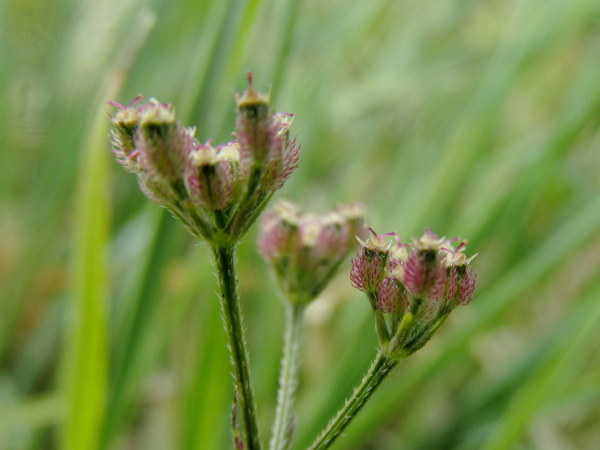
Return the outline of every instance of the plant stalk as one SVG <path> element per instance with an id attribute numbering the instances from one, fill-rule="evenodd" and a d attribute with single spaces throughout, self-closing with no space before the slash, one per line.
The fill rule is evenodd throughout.
<path id="1" fill-rule="evenodd" d="M 345 404 L 309 448 L 309 450 L 323 450 L 329 448 L 343 431 L 355 417 L 389 373 L 398 364 L 398 360 L 394 360 L 379 352 L 362 381 L 360 385 L 356 387 L 351 397 L 347 400 Z"/>
<path id="2" fill-rule="evenodd" d="M 255 401 L 250 377 L 249 360 L 243 326 L 242 315 L 237 288 L 237 281 L 235 269 L 235 245 L 229 246 L 216 246 L 212 248 L 218 278 L 221 291 L 220 299 L 223 319 L 226 331 L 232 364 L 233 374 L 239 407 L 241 412 L 244 440 L 246 450 L 257 450 L 261 448 Z"/>
<path id="3" fill-rule="evenodd" d="M 283 450 L 290 447 L 293 436 L 294 429 L 293 418 L 293 408 L 298 382 L 299 354 L 302 326 L 302 322 L 305 305 L 304 303 L 294 303 L 286 302 L 286 326 L 284 338 L 284 344 L 277 400 L 277 404 L 273 429 L 273 433 L 270 444 L 270 450 Z"/>

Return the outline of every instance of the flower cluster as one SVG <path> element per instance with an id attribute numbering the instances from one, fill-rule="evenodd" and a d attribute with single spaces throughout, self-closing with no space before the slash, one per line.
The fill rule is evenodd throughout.
<path id="1" fill-rule="evenodd" d="M 294 139 L 289 138 L 289 128 L 294 117 L 290 114 L 272 113 L 268 94 L 260 94 L 253 89 L 251 75 L 248 75 L 248 89 L 237 100 L 236 131 L 232 142 L 214 147 L 211 141 L 202 144 L 195 137 L 195 129 L 186 127 L 177 120 L 172 106 L 153 100 L 138 107 L 139 96 L 126 106 L 111 102 L 118 110 L 112 118 L 113 124 L 111 138 L 116 159 L 127 171 L 137 174 L 140 187 L 149 199 L 167 208 L 196 235 L 216 244 L 231 244 L 236 242 L 251 226 L 276 190 L 280 188 L 298 165 L 299 147 Z"/>
<path id="2" fill-rule="evenodd" d="M 374 313 L 377 332 L 381 348 L 391 357 L 396 358 L 408 355 L 419 349 L 428 341 L 452 310 L 459 305 L 466 305 L 472 300 L 476 277 L 469 265 L 474 256 L 467 258 L 464 252 L 467 241 L 463 240 L 454 248 L 453 243 L 459 239 L 450 240 L 439 238 L 427 228 L 422 237 L 413 240 L 412 244 L 403 245 L 395 233 L 379 235 L 369 228 L 372 234 L 362 245 L 352 263 L 350 278 L 354 287 L 362 291 L 367 295 Z M 390 244 L 385 237 L 393 237 L 395 242 Z"/>
<path id="3" fill-rule="evenodd" d="M 290 301 L 305 303 L 311 301 L 319 295 L 333 276 L 346 255 L 356 246 L 355 236 L 363 230 L 363 208 L 357 204 L 339 206 L 332 211 L 322 216 L 311 213 L 301 214 L 297 206 L 289 202 L 280 202 L 273 211 L 265 213 L 261 221 L 258 244 L 261 253 L 274 272 L 279 287 Z"/>

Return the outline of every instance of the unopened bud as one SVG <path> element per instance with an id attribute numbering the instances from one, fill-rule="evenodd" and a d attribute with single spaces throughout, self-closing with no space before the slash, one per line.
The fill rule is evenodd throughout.
<path id="1" fill-rule="evenodd" d="M 351 277 L 352 285 L 356 288 L 367 293 L 373 293 L 377 292 L 379 284 L 383 279 L 385 275 L 385 270 L 388 264 L 389 258 L 389 252 L 390 244 L 384 239 L 389 234 L 378 235 L 369 227 L 366 228 L 373 234 L 365 241 L 358 239 L 361 245 L 356 256 L 352 261 Z"/>
<path id="2" fill-rule="evenodd" d="M 238 146 L 234 143 L 216 149 L 207 143 L 197 147 L 191 154 L 185 178 L 186 187 L 189 193 L 192 202 L 209 211 L 224 210 L 231 205 L 234 199 L 234 194 L 239 191 L 237 173 L 239 155 L 236 156 Z"/>
<path id="3" fill-rule="evenodd" d="M 248 89 L 237 100 L 236 138 L 239 142 L 240 150 L 240 161 L 244 170 L 254 172 L 258 178 L 256 188 L 268 191 L 279 189 L 298 165 L 299 153 L 299 146 L 295 139 L 289 139 L 289 129 L 294 115 L 281 113 L 275 114 L 271 112 L 269 101 L 269 93 L 263 94 L 256 92 L 252 84 L 252 77 L 248 73 Z"/>
<path id="4" fill-rule="evenodd" d="M 135 148 L 134 140 L 139 126 L 140 112 L 134 105 L 143 97 L 138 96 L 127 106 L 122 105 L 114 102 L 109 102 L 110 105 L 118 108 L 117 113 L 111 117 L 114 127 L 111 131 L 111 142 L 113 146 L 113 152 L 120 165 L 128 172 L 135 173 L 139 172 L 139 165 Z"/>
<path id="5" fill-rule="evenodd" d="M 162 178 L 171 183 L 182 182 L 184 172 L 189 158 L 197 143 L 194 138 L 193 132 L 187 129 L 180 123 L 175 120 L 175 116 L 171 106 L 166 104 L 162 104 L 151 98 L 151 101 L 141 113 L 139 131 L 135 143 L 141 167 L 145 172 Z"/>
<path id="6" fill-rule="evenodd" d="M 404 277 L 404 284 L 413 297 L 420 299 L 426 298 L 432 300 L 437 300 L 442 291 L 446 277 L 446 272 L 445 267 L 442 262 L 443 256 L 440 252 L 441 246 L 446 242 L 445 238 L 439 239 L 427 229 L 421 238 L 412 240 L 414 245 L 409 254 L 406 263 Z"/>
<path id="7" fill-rule="evenodd" d="M 385 313 L 398 314 L 404 312 L 408 305 L 408 300 L 406 296 L 404 288 L 401 283 L 399 283 L 397 279 L 393 277 L 385 277 L 380 284 L 378 290 L 378 306 L 379 310 Z"/>
<path id="8" fill-rule="evenodd" d="M 261 253 L 272 268 L 280 287 L 290 298 L 299 301 L 311 301 L 323 290 L 348 252 L 348 222 L 340 215 L 333 212 L 321 217 L 313 213 L 301 214 L 296 206 L 284 201 L 272 212 L 266 213 L 261 223 L 258 242 Z"/>

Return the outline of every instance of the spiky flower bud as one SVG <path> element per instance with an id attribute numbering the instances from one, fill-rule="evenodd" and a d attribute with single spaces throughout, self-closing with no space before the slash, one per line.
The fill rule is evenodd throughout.
<path id="1" fill-rule="evenodd" d="M 468 258 L 463 254 L 467 241 L 462 241 L 455 250 L 451 242 L 456 241 L 439 238 L 427 228 L 422 237 L 413 240 L 412 245 L 402 245 L 395 232 L 379 235 L 369 228 L 373 235 L 365 242 L 361 242 L 361 247 L 353 261 L 350 277 L 354 287 L 366 293 L 374 313 L 377 332 L 381 349 L 393 358 L 400 358 L 416 351 L 426 343 L 449 314 L 456 306 L 468 304 L 472 298 L 476 277 L 468 266 L 474 257 Z M 386 235 L 394 238 L 395 244 L 386 241 Z"/>
<path id="2" fill-rule="evenodd" d="M 280 288 L 289 300 L 299 302 L 309 302 L 322 292 L 347 254 L 355 246 L 353 237 L 349 231 L 356 229 L 356 223 L 362 220 L 362 209 L 356 205 L 341 206 L 322 217 L 312 213 L 301 214 L 299 207 L 289 202 L 280 202 L 273 211 L 266 213 L 261 220 L 258 243 L 260 252 L 271 267 Z"/>
<path id="3" fill-rule="evenodd" d="M 269 93 L 261 94 L 255 91 L 252 84 L 252 76 L 248 73 L 248 89 L 237 100 L 236 138 L 238 139 L 240 148 L 240 160 L 242 167 L 251 174 L 251 178 L 257 186 L 265 190 L 275 190 L 280 188 L 298 165 L 299 153 L 299 146 L 295 139 L 290 139 L 289 129 L 294 117 L 292 114 L 279 113 L 275 114 L 270 110 L 269 101 Z"/>
<path id="4" fill-rule="evenodd" d="M 477 255 L 467 258 L 463 252 L 466 247 L 467 241 L 463 240 L 455 249 L 444 249 L 447 253 L 444 258 L 444 264 L 446 268 L 447 276 L 447 280 L 445 286 L 445 293 L 444 297 L 445 301 L 444 307 L 450 311 L 459 305 L 465 305 L 469 304 L 472 298 L 476 280 L 476 275 L 468 265 Z"/>
<path id="5" fill-rule="evenodd" d="M 386 276 L 379 285 L 377 294 L 378 300 L 377 306 L 380 311 L 384 313 L 399 314 L 403 312 L 408 307 L 408 297 L 402 284 L 395 276 Z"/>
<path id="6" fill-rule="evenodd" d="M 239 151 L 237 143 L 233 142 L 228 144 L 214 148 L 208 143 L 199 146 L 193 151 L 185 176 L 185 183 L 191 202 L 208 211 L 225 210 L 233 203 L 240 194 L 242 181 L 239 171 Z"/>
<path id="7" fill-rule="evenodd" d="M 113 127 L 111 131 L 111 142 L 113 145 L 113 152 L 117 160 L 122 167 L 129 172 L 134 173 L 139 172 L 139 163 L 135 149 L 134 139 L 138 130 L 140 111 L 133 106 L 143 98 L 138 96 L 127 106 L 113 102 L 109 102 L 110 105 L 118 108 L 117 113 L 112 117 Z"/>
<path id="8" fill-rule="evenodd" d="M 213 149 L 210 141 L 201 145 L 195 137 L 195 129 L 186 127 L 177 120 L 172 106 L 151 99 L 149 103 L 138 106 L 140 95 L 127 106 L 112 102 L 108 103 L 118 109 L 112 120 L 111 140 L 117 161 L 128 171 L 137 174 L 141 189 L 149 199 L 166 207 L 195 235 L 220 245 L 233 245 L 250 228 L 275 191 L 280 188 L 298 165 L 299 147 L 294 139 L 289 139 L 289 128 L 294 115 L 271 113 L 268 94 L 256 93 L 248 75 L 249 89 L 238 99 L 237 140 Z"/>
<path id="9" fill-rule="evenodd" d="M 140 187 L 147 197 L 159 204 L 169 207 L 186 195 L 181 174 L 185 169 L 190 155 L 197 143 L 193 130 L 187 129 L 175 119 L 175 113 L 170 105 L 160 103 L 152 98 L 149 103 L 137 107 L 133 106 L 142 98 L 138 96 L 127 107 L 110 102 L 120 110 L 112 118 L 115 126 L 111 133 L 114 153 L 119 163 L 129 172 L 137 173 Z"/>
<path id="10" fill-rule="evenodd" d="M 370 227 L 366 228 L 373 234 L 364 242 L 358 238 L 361 247 L 357 255 L 352 261 L 352 265 L 350 277 L 354 287 L 368 294 L 372 294 L 376 292 L 385 275 L 385 270 L 389 263 L 391 245 L 385 241 L 386 234 L 378 236 Z"/>
<path id="11" fill-rule="evenodd" d="M 191 154 L 197 144 L 192 130 L 187 129 L 175 119 L 175 113 L 171 105 L 162 104 L 155 100 L 151 99 L 150 103 L 141 111 L 138 132 L 134 140 L 141 168 L 147 173 L 160 178 L 174 185 L 181 183 L 182 174 L 185 169 Z M 175 186 L 175 189 L 179 189 L 183 186 Z"/>
<path id="12" fill-rule="evenodd" d="M 404 284 L 413 297 L 418 298 L 425 297 L 436 301 L 439 297 L 445 281 L 445 267 L 442 263 L 443 256 L 440 252 L 442 246 L 445 242 L 445 239 L 440 239 L 427 228 L 424 234 L 421 238 L 413 240 L 413 248 L 408 257 L 404 270 Z"/>

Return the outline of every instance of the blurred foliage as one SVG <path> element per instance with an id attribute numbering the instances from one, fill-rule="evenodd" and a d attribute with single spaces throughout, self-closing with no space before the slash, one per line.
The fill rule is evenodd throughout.
<path id="1" fill-rule="evenodd" d="M 600 449 L 600 308 L 600 3 L 596 0 L 413 1 L 271 0 L 106 0 L 1 0 L 0 5 L 0 89 L 3 101 L 0 117 L 0 448 L 229 449 L 228 423 L 232 397 L 228 361 L 208 252 L 166 213 L 145 200 L 134 179 L 109 160 L 107 99 L 126 103 L 139 92 L 174 104 L 184 122 L 198 126 L 198 138 L 225 142 L 233 128 L 234 106 L 231 91 L 244 89 L 244 72 L 251 69 L 259 89 L 272 85 L 275 108 L 297 114 L 293 128 L 303 146 L 300 166 L 279 196 L 326 210 L 336 203 L 359 201 L 368 205 L 369 223 L 379 232 L 396 230 L 405 240 L 428 226 L 438 233 L 469 238 L 479 279 L 473 304 L 455 312 L 429 345 L 397 369 L 334 448 L 339 449 Z M 358 381 L 374 355 L 375 335 L 367 301 L 351 289 L 345 272 L 308 311 L 298 409 L 297 448 L 306 447 Z M 267 435 L 274 408 L 284 311 L 255 248 L 253 230 L 240 247 L 239 276 L 264 439 Z"/>

